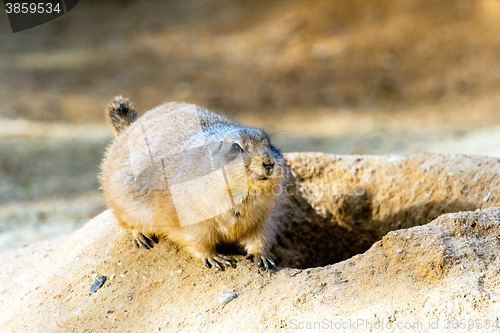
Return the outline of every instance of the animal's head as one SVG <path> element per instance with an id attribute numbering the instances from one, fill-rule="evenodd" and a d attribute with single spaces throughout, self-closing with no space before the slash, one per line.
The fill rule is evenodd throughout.
<path id="1" fill-rule="evenodd" d="M 235 126 L 233 129 L 226 130 L 221 134 L 211 136 L 210 142 L 211 152 L 215 162 L 219 167 L 224 165 L 228 176 L 229 185 L 231 185 L 231 175 L 235 175 L 244 169 L 245 180 L 240 177 L 233 177 L 235 187 L 245 181 L 250 193 L 258 189 L 261 193 L 264 192 L 268 195 L 278 194 L 283 176 L 285 164 L 285 159 L 278 149 L 271 144 L 269 135 L 261 129 Z"/>

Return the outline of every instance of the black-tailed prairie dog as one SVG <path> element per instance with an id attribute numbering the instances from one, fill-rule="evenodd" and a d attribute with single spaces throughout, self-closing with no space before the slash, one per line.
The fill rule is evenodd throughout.
<path id="1" fill-rule="evenodd" d="M 149 249 L 164 236 L 201 260 L 208 267 L 215 267 L 222 271 L 227 265 L 235 267 L 236 259 L 216 252 L 216 245 L 237 245 L 260 267 L 275 269 L 274 261 L 267 256 L 266 249 L 274 239 L 273 211 L 279 209 L 285 160 L 281 153 L 271 143 L 269 137 L 263 130 L 239 125 L 225 117 L 191 104 L 167 103 L 154 108 L 138 118 L 128 101 L 120 96 L 116 98 L 107 111 L 107 118 L 118 135 L 106 152 L 102 165 L 101 183 L 108 205 L 113 211 L 121 226 L 132 231 L 135 245 Z"/>

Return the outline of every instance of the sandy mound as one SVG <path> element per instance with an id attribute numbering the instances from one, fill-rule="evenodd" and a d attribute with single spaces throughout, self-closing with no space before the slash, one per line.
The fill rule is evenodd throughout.
<path id="1" fill-rule="evenodd" d="M 221 272 L 206 269 L 164 240 L 151 251 L 133 248 L 129 235 L 119 229 L 110 210 L 101 214 L 67 239 L 59 242 L 43 243 L 3 254 L 0 276 L 0 330 L 5 331 L 32 332 L 162 331 L 173 332 L 243 332 L 288 331 L 292 328 L 320 328 L 339 331 L 378 331 L 381 324 L 387 332 L 402 327 L 423 331 L 445 330 L 446 325 L 472 329 L 472 325 L 493 329 L 500 312 L 499 292 L 500 278 L 500 208 L 483 209 L 498 205 L 499 159 L 446 155 L 419 155 L 408 157 L 337 156 L 318 154 L 292 154 L 289 158 L 293 171 L 285 209 L 277 218 L 279 225 L 278 241 L 272 251 L 281 269 L 270 277 L 239 256 L 238 268 Z M 220 304 L 218 298 L 223 291 L 235 292 L 239 297 L 226 304 Z M 96 293 L 89 292 L 91 286 L 100 275 L 108 278 Z M 327 184 L 334 188 L 333 193 L 325 190 Z M 448 212 L 482 209 L 471 212 Z"/>

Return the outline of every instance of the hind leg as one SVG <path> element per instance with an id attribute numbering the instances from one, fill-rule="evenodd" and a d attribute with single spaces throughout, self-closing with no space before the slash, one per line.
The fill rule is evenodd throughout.
<path id="1" fill-rule="evenodd" d="M 135 244 L 137 248 L 142 247 L 148 250 L 152 248 L 153 248 L 154 244 L 159 242 L 157 235 L 148 234 L 144 234 L 135 230 L 133 232 L 134 244 Z"/>

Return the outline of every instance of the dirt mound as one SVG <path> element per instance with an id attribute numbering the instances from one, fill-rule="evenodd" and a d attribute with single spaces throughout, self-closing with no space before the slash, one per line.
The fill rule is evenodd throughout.
<path id="1" fill-rule="evenodd" d="M 500 159 L 458 155 L 421 154 L 410 157 L 388 156 L 343 156 L 318 153 L 300 153 L 287 155 L 293 170 L 287 189 L 288 199 L 283 213 L 276 217 L 280 224 L 277 245 L 273 248 L 274 256 L 281 266 L 301 268 L 321 266 L 340 261 L 367 250 L 372 244 L 390 231 L 426 224 L 444 213 L 464 211 L 500 206 Z"/>
<path id="2" fill-rule="evenodd" d="M 292 328 L 369 331 L 380 329 L 382 324 L 388 332 L 402 327 L 422 331 L 446 330 L 446 326 L 493 328 L 499 312 L 500 246 L 497 235 L 500 231 L 500 208 L 493 208 L 468 212 L 448 213 L 431 220 L 442 213 L 498 206 L 499 159 L 446 155 L 418 155 L 409 157 L 381 156 L 338 156 L 319 154 L 293 154 L 288 157 L 294 173 L 284 213 L 277 217 L 279 225 L 278 242 L 273 251 L 281 269 L 272 277 L 260 271 L 240 256 L 237 268 L 221 272 L 209 270 L 164 240 L 151 251 L 133 248 L 130 235 L 119 229 L 111 212 L 107 211 L 92 220 L 65 241 L 38 244 L 3 254 L 0 275 L 0 330 L 30 332 L 142 331 L 227 332 L 288 331 Z M 226 304 L 219 303 L 219 295 L 224 291 L 237 293 L 238 297 Z M 343 193 L 327 194 L 324 184 L 344 185 Z M 106 276 L 106 282 L 93 294 L 89 288 L 101 276 Z M 370 241 L 376 242 L 365 252 L 341 262 L 334 262 L 368 248 Z M 312 267 L 329 264 L 323 267 L 299 269 L 294 267 Z M 335 178 L 328 170 L 337 172 Z"/>

